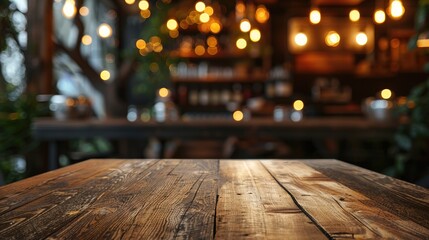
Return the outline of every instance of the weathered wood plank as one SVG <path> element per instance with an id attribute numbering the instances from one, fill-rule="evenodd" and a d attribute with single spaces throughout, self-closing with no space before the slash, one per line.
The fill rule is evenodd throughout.
<path id="1" fill-rule="evenodd" d="M 146 173 L 122 183 L 118 186 L 104 194 L 88 208 L 84 210 L 80 216 L 71 223 L 58 231 L 50 237 L 64 239 L 106 239 L 159 239 L 186 238 L 209 239 L 213 237 L 214 216 L 215 212 L 217 183 L 217 169 L 218 161 L 197 160 L 193 161 L 166 160 L 159 162 L 150 168 Z"/>
<path id="2" fill-rule="evenodd" d="M 294 161 L 282 161 L 264 160 L 262 163 L 284 188 L 293 195 L 293 197 L 302 208 L 333 238 L 377 238 L 422 239 L 429 237 L 429 229 L 426 228 L 414 222 L 400 217 L 384 210 L 368 204 L 372 200 L 361 193 L 357 192 L 334 180 L 308 166 L 304 162 Z"/>
<path id="3" fill-rule="evenodd" d="M 116 187 L 120 182 L 136 173 L 135 168 L 140 167 L 144 169 L 154 161 L 111 161 L 94 161 L 101 165 L 111 163 L 116 164 L 116 168 L 111 165 L 108 169 L 104 168 L 104 173 L 99 175 L 91 176 L 90 181 L 76 182 L 72 185 L 67 184 L 68 178 L 61 178 L 59 182 L 63 183 L 64 188 L 58 188 L 49 195 L 44 195 L 22 206 L 17 208 L 12 212 L 7 212 L 1 216 L 0 231 L 0 239 L 39 239 L 48 237 L 58 229 L 70 223 L 80 214 L 107 191 Z M 89 161 L 82 165 L 90 167 L 95 171 L 97 167 Z"/>
<path id="4" fill-rule="evenodd" d="M 269 174 L 258 161 L 221 161 L 220 166 L 220 173 L 222 181 L 220 185 L 216 221 L 216 239 L 228 239 L 241 238 L 260 239 L 264 238 L 269 239 L 321 239 L 326 237 L 300 209 L 295 204 L 292 199 L 288 194 Z"/>
<path id="5" fill-rule="evenodd" d="M 341 161 L 325 160 L 309 160 L 304 163 L 320 172 L 328 176 L 332 179 L 368 197 L 372 201 L 366 201 L 365 204 L 380 208 L 402 218 L 411 220 L 429 229 L 429 190 L 415 185 L 355 166 Z M 425 212 L 428 214 L 420 214 Z"/>
<path id="6" fill-rule="evenodd" d="M 105 175 L 110 168 L 118 164 L 118 162 L 110 161 L 109 160 L 97 161 L 86 161 L 85 164 L 80 163 L 72 165 L 68 167 L 49 172 L 29 178 L 24 181 L 19 181 L 7 186 L 0 187 L 0 216 L 7 212 L 47 195 L 55 193 L 78 184 L 83 184 L 100 174 Z"/>

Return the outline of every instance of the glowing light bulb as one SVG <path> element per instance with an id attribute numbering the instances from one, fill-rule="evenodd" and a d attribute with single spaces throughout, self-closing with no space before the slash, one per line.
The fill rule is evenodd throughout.
<path id="1" fill-rule="evenodd" d="M 101 71 L 100 76 L 101 79 L 105 81 L 109 80 L 111 76 L 110 72 L 106 70 L 102 70 L 104 71 Z"/>
<path id="2" fill-rule="evenodd" d="M 308 41 L 307 36 L 303 33 L 298 33 L 297 35 L 296 33 L 294 40 L 296 44 L 296 45 L 300 46 L 304 46 L 306 45 Z"/>
<path id="3" fill-rule="evenodd" d="M 126 4 L 131 5 L 135 3 L 135 0 L 125 0 L 125 2 Z"/>
<path id="4" fill-rule="evenodd" d="M 212 22 L 214 23 L 211 23 L 210 27 L 210 31 L 213 33 L 215 33 L 215 34 L 220 32 L 221 28 L 222 28 L 220 24 L 216 22 Z"/>
<path id="5" fill-rule="evenodd" d="M 256 21 L 260 23 L 264 23 L 268 21 L 270 17 L 270 13 L 269 12 L 264 5 L 259 5 L 256 10 L 255 13 L 255 17 Z"/>
<path id="6" fill-rule="evenodd" d="M 205 10 L 206 6 L 204 2 L 200 1 L 196 3 L 195 6 L 195 10 L 197 10 L 199 12 L 203 12 Z"/>
<path id="7" fill-rule="evenodd" d="M 317 9 L 313 9 L 310 13 L 309 19 L 310 17 L 310 21 L 312 24 L 316 24 L 320 23 L 321 19 L 321 14 L 319 10 Z"/>
<path id="8" fill-rule="evenodd" d="M 240 30 L 243 32 L 249 32 L 251 28 L 251 25 L 249 20 L 247 19 L 242 19 L 240 22 Z"/>
<path id="9" fill-rule="evenodd" d="M 138 5 L 139 9 L 143 11 L 148 10 L 149 8 L 149 2 L 146 0 L 141 0 Z"/>
<path id="10" fill-rule="evenodd" d="M 296 100 L 295 102 L 294 100 L 293 107 L 296 111 L 300 111 L 303 110 L 304 106 L 304 102 L 301 100 Z"/>
<path id="11" fill-rule="evenodd" d="M 360 17 L 360 12 L 358 10 L 354 9 L 350 11 L 349 16 L 349 17 L 352 22 L 356 22 L 359 21 Z"/>
<path id="12" fill-rule="evenodd" d="M 212 16 L 214 14 L 214 10 L 213 7 L 209 6 L 206 6 L 204 10 L 205 14 L 206 13 L 210 16 Z"/>
<path id="13" fill-rule="evenodd" d="M 244 119 L 244 115 L 242 111 L 237 110 L 237 112 L 236 110 L 233 114 L 233 117 L 234 121 L 242 121 Z"/>
<path id="14" fill-rule="evenodd" d="M 333 47 L 335 47 L 339 45 L 340 41 L 340 36 L 337 32 L 333 31 L 329 31 L 325 38 L 325 42 L 328 46 Z"/>
<path id="15" fill-rule="evenodd" d="M 247 46 L 247 41 L 245 39 L 241 38 L 240 38 L 236 41 L 236 45 L 238 49 L 245 49 Z"/>
<path id="16" fill-rule="evenodd" d="M 85 6 L 82 6 L 79 10 L 79 14 L 82 16 L 88 16 L 89 12 L 89 8 Z"/>
<path id="17" fill-rule="evenodd" d="M 90 45 L 92 42 L 92 37 L 88 35 L 84 35 L 81 40 L 82 42 L 82 44 L 86 45 Z"/>
<path id="18" fill-rule="evenodd" d="M 146 48 L 146 44 L 147 45 L 145 41 L 142 39 L 140 39 L 136 41 L 136 46 L 138 49 L 142 49 Z"/>
<path id="19" fill-rule="evenodd" d="M 199 18 L 199 19 L 202 23 L 206 23 L 210 21 L 210 16 L 206 13 L 202 13 Z"/>
<path id="20" fill-rule="evenodd" d="M 368 40 L 368 39 L 367 35 L 363 32 L 359 32 L 356 36 L 356 43 L 361 46 L 363 46 L 367 44 Z"/>
<path id="21" fill-rule="evenodd" d="M 168 29 L 171 30 L 176 30 L 178 27 L 178 22 L 174 19 L 170 19 L 166 22 L 168 23 L 166 24 Z"/>
<path id="22" fill-rule="evenodd" d="M 405 11 L 405 9 L 401 1 L 399 0 L 391 0 L 390 4 L 388 9 L 389 11 L 390 16 L 394 19 L 400 19 L 403 15 Z"/>
<path id="23" fill-rule="evenodd" d="M 158 92 L 159 96 L 163 98 L 168 97 L 169 95 L 169 90 L 166 88 L 160 88 Z"/>
<path id="24" fill-rule="evenodd" d="M 257 29 L 252 29 L 250 32 L 250 40 L 254 42 L 256 42 L 260 41 L 261 37 L 261 32 Z"/>
<path id="25" fill-rule="evenodd" d="M 98 32 L 99 36 L 103 38 L 107 38 L 111 36 L 112 34 L 112 30 L 111 26 L 106 23 L 102 23 L 98 28 Z"/>
<path id="26" fill-rule="evenodd" d="M 63 6 L 62 10 L 63 16 L 69 19 L 73 18 L 75 16 L 77 9 L 76 11 L 75 1 L 73 0 L 66 0 Z"/>
<path id="27" fill-rule="evenodd" d="M 386 18 L 386 16 L 385 12 L 381 9 L 377 10 L 376 10 L 374 14 L 374 20 L 377 24 L 381 24 L 385 22 Z"/>
<path id="28" fill-rule="evenodd" d="M 392 97 L 392 91 L 389 89 L 383 89 L 381 92 L 381 97 L 386 100 Z"/>

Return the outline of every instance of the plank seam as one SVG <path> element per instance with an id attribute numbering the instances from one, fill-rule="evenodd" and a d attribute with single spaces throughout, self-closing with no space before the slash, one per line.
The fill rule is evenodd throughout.
<path id="1" fill-rule="evenodd" d="M 317 222 L 315 218 L 312 217 L 310 213 L 305 210 L 302 205 L 299 204 L 299 203 L 290 191 L 278 181 L 278 179 L 272 173 L 265 165 L 263 162 L 259 161 L 261 164 L 273 178 L 279 185 L 282 189 L 283 189 L 289 194 L 293 201 L 302 212 L 313 222 L 316 226 L 328 239 L 333 240 L 334 238 Z"/>

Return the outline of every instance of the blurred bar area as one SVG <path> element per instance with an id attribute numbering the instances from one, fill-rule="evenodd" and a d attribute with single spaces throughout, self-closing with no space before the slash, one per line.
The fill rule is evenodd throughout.
<path id="1" fill-rule="evenodd" d="M 236 0 L 45 0 L 36 1 L 6 0 L 1 2 L 0 73 L 0 185 L 91 158 L 298 159 L 337 159 L 428 187 L 429 171 L 429 67 L 428 63 L 429 31 L 429 2 L 421 0 Z"/>

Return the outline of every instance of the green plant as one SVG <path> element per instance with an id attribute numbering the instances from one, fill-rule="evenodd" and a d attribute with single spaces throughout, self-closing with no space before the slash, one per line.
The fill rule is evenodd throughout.
<path id="1" fill-rule="evenodd" d="M 398 114 L 402 115 L 407 117 L 407 121 L 399 127 L 395 137 L 396 146 L 394 151 L 395 157 L 395 162 L 394 166 L 390 167 L 387 172 L 391 175 L 413 182 L 429 174 L 429 165 L 427 156 L 429 156 L 429 79 L 413 88 L 407 99 L 407 103 L 399 106 L 397 110 Z M 421 34 L 429 31 L 429 0 L 421 0 L 417 11 L 415 28 L 416 32 L 415 36 L 409 41 L 409 49 L 416 49 L 418 40 Z M 429 62 L 424 67 L 425 72 L 429 72 Z M 423 54 L 427 54 L 427 49 L 419 49 Z"/>

